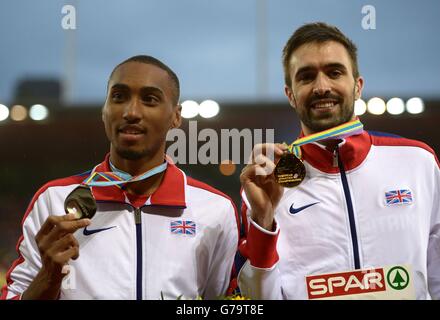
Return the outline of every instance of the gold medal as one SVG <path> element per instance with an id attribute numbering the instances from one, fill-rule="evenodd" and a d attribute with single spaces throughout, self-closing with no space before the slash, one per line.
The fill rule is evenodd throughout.
<path id="1" fill-rule="evenodd" d="M 70 214 L 71 213 L 75 214 L 76 218 L 79 219 L 87 218 L 92 219 L 96 212 L 96 202 L 91 191 L 90 187 L 86 185 L 80 185 L 71 192 L 67 197 L 65 201 L 64 206 L 66 214 Z"/>
<path id="2" fill-rule="evenodd" d="M 284 187 L 291 188 L 298 186 L 304 179 L 306 174 L 306 170 L 304 165 L 302 161 L 292 153 L 285 153 L 280 159 L 275 168 L 274 172 L 275 178 L 277 183 Z"/>

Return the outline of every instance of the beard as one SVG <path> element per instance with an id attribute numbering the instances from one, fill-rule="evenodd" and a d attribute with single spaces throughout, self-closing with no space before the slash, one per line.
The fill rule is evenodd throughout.
<path id="1" fill-rule="evenodd" d="M 147 161 L 155 156 L 160 149 L 161 145 L 159 142 L 154 144 L 144 145 L 143 147 L 137 146 L 123 146 L 115 144 L 112 146 L 115 146 L 115 150 L 118 156 L 123 159 L 128 160 L 133 160 L 131 161 L 143 159 Z"/>
<path id="2" fill-rule="evenodd" d="M 121 157 L 122 159 L 131 160 L 139 160 L 146 157 L 150 154 L 149 150 L 146 149 L 142 150 L 134 150 L 126 148 L 122 148 L 118 147 L 120 148 L 116 148 L 116 152 L 120 158 Z"/>
<path id="3" fill-rule="evenodd" d="M 116 155 L 122 159 L 133 161 L 141 160 L 148 161 L 157 156 L 158 153 L 164 153 L 165 144 L 166 138 L 158 136 L 152 135 L 148 138 L 142 139 L 142 141 L 134 142 L 126 142 L 120 141 L 119 137 L 119 133 L 115 132 L 114 134 L 110 135 L 109 133 L 110 129 L 105 131 L 110 142 L 110 147 L 116 154 Z"/>
<path id="4" fill-rule="evenodd" d="M 352 95 L 346 99 L 334 94 L 316 95 L 312 95 L 306 102 L 304 106 L 300 108 L 296 108 L 297 114 L 301 122 L 310 129 L 314 133 L 329 129 L 350 121 L 353 117 L 354 112 L 355 90 L 354 88 Z M 311 104 L 315 101 L 321 99 L 333 99 L 337 101 L 336 112 L 319 114 L 315 114 L 312 109 Z"/>

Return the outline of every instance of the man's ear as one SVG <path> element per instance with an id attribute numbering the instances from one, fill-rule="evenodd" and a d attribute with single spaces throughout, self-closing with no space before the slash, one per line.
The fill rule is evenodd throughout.
<path id="1" fill-rule="evenodd" d="M 292 90 L 286 84 L 284 87 L 284 91 L 286 96 L 288 99 L 290 105 L 295 109 L 296 109 L 296 101 Z"/>
<path id="2" fill-rule="evenodd" d="M 174 116 L 174 117 L 171 128 L 169 129 L 175 128 L 179 128 L 181 125 L 182 120 L 181 113 L 182 107 L 179 103 L 176 107 L 175 105 Z"/>
<path id="3" fill-rule="evenodd" d="M 361 97 L 364 84 L 364 79 L 362 77 L 358 77 L 356 80 L 355 87 L 355 100 L 357 100 Z"/>

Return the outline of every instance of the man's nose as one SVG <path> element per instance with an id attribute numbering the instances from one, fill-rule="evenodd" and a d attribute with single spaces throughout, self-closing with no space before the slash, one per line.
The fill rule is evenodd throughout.
<path id="1" fill-rule="evenodd" d="M 313 93 L 313 94 L 321 96 L 327 94 L 331 92 L 330 84 L 329 83 L 328 78 L 324 75 L 320 73 L 321 74 L 318 74 L 314 84 Z"/>
<path id="2" fill-rule="evenodd" d="M 126 121 L 131 122 L 135 122 L 140 120 L 142 116 L 142 106 L 137 99 L 133 99 L 125 106 L 124 110 L 123 117 Z"/>

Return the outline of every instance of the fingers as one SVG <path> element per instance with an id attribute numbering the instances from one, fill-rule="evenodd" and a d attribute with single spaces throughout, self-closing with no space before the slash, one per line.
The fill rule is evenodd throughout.
<path id="1" fill-rule="evenodd" d="M 67 234 L 60 239 L 54 242 L 51 247 L 47 251 L 47 256 L 54 262 L 58 264 L 63 265 L 68 262 L 71 258 L 75 259 L 79 257 L 79 244 L 75 237 L 71 234 Z"/>
<path id="2" fill-rule="evenodd" d="M 49 216 L 43 224 L 39 231 L 36 237 L 45 235 L 49 233 L 55 225 L 57 223 L 64 220 L 71 220 L 73 215 L 72 215 L 68 214 L 70 215 L 56 216 Z"/>
<path id="3" fill-rule="evenodd" d="M 255 159 L 260 155 L 264 155 L 265 156 L 272 161 L 276 163 L 281 156 L 288 150 L 288 146 L 284 143 L 283 144 L 277 143 L 276 144 L 270 143 L 265 143 L 263 144 L 256 144 L 253 149 L 249 159 L 248 164 L 250 164 L 255 163 Z"/>
<path id="4" fill-rule="evenodd" d="M 266 176 L 271 175 L 276 166 L 274 162 L 268 157 L 264 155 L 260 154 L 255 157 L 255 163 L 254 167 L 255 171 L 255 175 L 262 176 Z"/>
<path id="5" fill-rule="evenodd" d="M 242 173 L 245 172 L 245 177 L 252 175 L 261 176 L 268 176 L 272 174 L 281 156 L 287 152 L 288 148 L 287 144 L 272 144 L 267 143 L 263 144 L 259 144 L 255 145 L 250 157 L 248 165 L 243 169 Z M 253 171 L 248 171 L 250 170 L 249 166 L 253 167 Z"/>
<path id="6" fill-rule="evenodd" d="M 82 219 L 78 220 L 63 220 L 56 223 L 52 229 L 46 236 L 47 236 L 47 240 L 51 242 L 55 241 L 60 238 L 66 234 L 70 233 L 74 233 L 77 230 L 83 228 L 87 226 L 91 223 L 90 219 Z"/>
<path id="7" fill-rule="evenodd" d="M 50 216 L 45 222 L 35 238 L 41 256 L 48 259 L 53 262 L 58 263 L 59 257 L 62 254 L 67 251 L 72 251 L 71 248 L 76 248 L 70 253 L 74 254 L 68 257 L 72 258 L 76 259 L 79 255 L 79 245 L 73 234 L 77 230 L 87 226 L 91 223 L 90 219 L 84 219 L 76 220 L 74 214 L 67 214 L 69 215 L 57 216 Z"/>
<path id="8" fill-rule="evenodd" d="M 78 247 L 79 249 L 79 244 L 76 238 L 71 234 L 66 234 L 65 236 L 58 240 L 54 242 L 50 249 L 49 251 L 48 249 L 48 253 L 61 252 L 66 250 L 70 248 L 71 247 Z"/>
<path id="9" fill-rule="evenodd" d="M 70 259 L 72 259 L 76 260 L 79 256 L 79 248 L 77 247 L 72 247 L 63 252 L 58 255 L 58 259 L 64 263 L 64 264 L 68 263 Z"/>
<path id="10" fill-rule="evenodd" d="M 49 216 L 43 224 L 40 230 L 37 235 L 37 237 L 49 234 L 50 232 L 55 226 L 61 222 L 66 221 L 72 221 L 76 220 L 76 218 L 75 214 L 66 214 L 68 215 L 56 216 Z"/>
<path id="11" fill-rule="evenodd" d="M 90 219 L 82 219 L 78 220 L 67 220 L 61 221 L 54 226 L 56 227 L 51 230 L 51 233 L 55 231 L 56 232 L 62 235 L 69 233 L 73 233 L 77 230 L 85 227 L 89 225 L 90 225 L 91 221 Z"/>
<path id="12" fill-rule="evenodd" d="M 77 247 L 70 247 L 64 251 L 55 253 L 53 256 L 50 256 L 51 262 L 57 264 L 62 271 L 63 266 L 67 264 L 68 263 L 70 259 L 76 259 L 73 257 L 79 257 L 79 248 Z"/>
<path id="13" fill-rule="evenodd" d="M 40 246 L 42 250 L 46 250 L 51 247 L 53 243 L 66 235 L 74 233 L 78 229 L 85 227 L 90 224 L 90 219 L 81 219 L 83 220 L 71 221 L 61 221 L 52 229 L 50 233 L 42 238 L 40 242 Z"/>
<path id="14" fill-rule="evenodd" d="M 268 180 L 274 179 L 272 173 L 276 166 L 271 160 L 261 154 L 256 160 L 258 163 L 253 164 L 245 166 L 243 169 L 240 176 L 240 181 L 243 186 L 247 184 L 247 182 L 251 181 L 258 184 L 258 185 L 262 185 L 268 182 Z"/>

